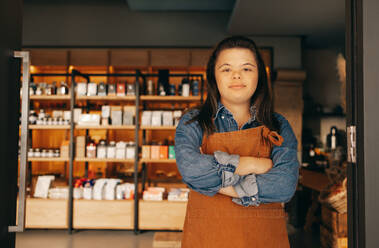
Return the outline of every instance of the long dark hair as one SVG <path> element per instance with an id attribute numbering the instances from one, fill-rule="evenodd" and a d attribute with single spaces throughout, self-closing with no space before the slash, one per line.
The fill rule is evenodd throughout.
<path id="1" fill-rule="evenodd" d="M 198 121 L 203 131 L 208 135 L 213 134 L 216 130 L 216 128 L 212 118 L 215 117 L 217 110 L 217 105 L 220 100 L 220 96 L 215 77 L 215 67 L 216 61 L 221 51 L 232 48 L 245 48 L 250 50 L 253 54 L 256 60 L 258 67 L 258 82 L 257 87 L 251 99 L 251 106 L 253 105 L 257 108 L 256 119 L 262 124 L 273 130 L 278 131 L 279 129 L 279 124 L 273 116 L 273 102 L 272 91 L 267 78 L 267 75 L 264 63 L 253 40 L 242 36 L 233 36 L 226 38 L 217 44 L 209 59 L 206 72 L 207 80 L 207 97 L 204 103 L 200 106 L 198 115 L 194 116 L 189 122 Z"/>

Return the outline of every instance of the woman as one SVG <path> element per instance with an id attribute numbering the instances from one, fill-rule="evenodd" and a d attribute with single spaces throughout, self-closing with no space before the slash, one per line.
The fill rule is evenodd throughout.
<path id="1" fill-rule="evenodd" d="M 268 82 L 264 64 L 253 41 L 244 37 L 237 36 L 224 39 L 218 44 L 212 54 L 207 65 L 208 95 L 204 104 L 198 109 L 194 109 L 184 114 L 176 130 L 175 147 L 178 168 L 185 182 L 191 189 L 188 202 L 182 242 L 182 248 L 191 247 L 260 247 L 271 248 L 289 247 L 283 203 L 289 201 L 295 192 L 298 177 L 297 142 L 289 123 L 283 116 L 273 112 L 272 93 Z"/>

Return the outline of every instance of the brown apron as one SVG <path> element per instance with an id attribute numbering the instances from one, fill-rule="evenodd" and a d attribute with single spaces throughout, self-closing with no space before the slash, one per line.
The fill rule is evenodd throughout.
<path id="1" fill-rule="evenodd" d="M 285 213 L 281 203 L 262 204 L 258 206 L 243 207 L 232 202 L 231 197 L 220 194 L 210 197 L 191 190 L 189 196 L 182 240 L 182 248 L 264 248 L 290 248 L 286 228 Z M 270 157 L 273 144 L 276 145 L 281 145 L 283 138 L 276 133 L 271 131 L 265 126 L 236 131 L 221 133 L 215 133 L 209 136 L 203 136 L 202 151 L 205 154 L 212 154 L 217 150 L 226 152 L 230 154 L 238 154 L 241 156 Z"/>

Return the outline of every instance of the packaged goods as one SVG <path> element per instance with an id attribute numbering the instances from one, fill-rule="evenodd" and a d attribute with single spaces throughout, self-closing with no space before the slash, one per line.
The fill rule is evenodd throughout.
<path id="1" fill-rule="evenodd" d="M 171 111 L 164 111 L 163 114 L 163 126 L 173 126 L 173 112 Z"/>
<path id="2" fill-rule="evenodd" d="M 189 189 L 185 188 L 171 188 L 168 194 L 168 200 L 171 201 L 188 201 L 188 199 Z"/>
<path id="3" fill-rule="evenodd" d="M 162 126 L 162 113 L 164 112 L 160 111 L 153 111 L 152 113 L 151 126 Z"/>
<path id="4" fill-rule="evenodd" d="M 152 115 L 152 111 L 144 111 L 142 114 L 141 121 L 141 125 L 144 126 L 150 126 L 151 124 Z"/>
<path id="5" fill-rule="evenodd" d="M 106 96 L 107 94 L 106 88 L 106 84 L 104 82 L 100 82 L 100 84 L 98 86 L 98 96 Z"/>
<path id="6" fill-rule="evenodd" d="M 108 84 L 108 96 L 115 96 L 116 94 L 116 85 L 114 84 Z"/>
<path id="7" fill-rule="evenodd" d="M 174 126 L 177 126 L 179 123 L 182 113 L 182 111 L 178 110 L 173 112 Z"/>
<path id="8" fill-rule="evenodd" d="M 159 159 L 160 155 L 160 146 L 156 145 L 152 145 L 151 147 L 151 151 L 150 158 L 153 159 Z"/>
<path id="9" fill-rule="evenodd" d="M 97 179 L 94 185 L 93 190 L 93 199 L 97 200 L 101 200 L 105 198 L 103 196 L 105 193 L 104 189 L 107 182 L 107 179 Z"/>
<path id="10" fill-rule="evenodd" d="M 39 198 L 47 198 L 48 196 L 48 194 L 51 183 L 55 178 L 54 176 L 50 175 L 47 175 L 43 176 L 38 176 L 38 177 L 35 189 L 34 194 L 33 196 Z"/>
<path id="11" fill-rule="evenodd" d="M 101 108 L 101 117 L 104 118 L 109 118 L 110 116 L 111 107 L 108 105 L 103 105 Z"/>
<path id="12" fill-rule="evenodd" d="M 98 114 L 80 114 L 79 121 L 78 120 L 78 125 L 83 125 L 96 126 L 100 125 L 100 115 Z"/>
<path id="13" fill-rule="evenodd" d="M 168 158 L 171 159 L 175 159 L 176 158 L 175 153 L 174 146 L 169 146 L 168 154 Z"/>
<path id="14" fill-rule="evenodd" d="M 107 179 L 107 181 L 104 189 L 105 191 L 105 200 L 115 200 L 116 196 L 116 186 L 121 183 L 121 180 L 119 179 Z"/>
<path id="15" fill-rule="evenodd" d="M 135 143 L 131 141 L 132 142 L 128 142 L 126 149 L 126 158 L 129 159 L 134 159 L 135 157 Z"/>
<path id="16" fill-rule="evenodd" d="M 80 158 L 84 158 L 85 156 L 85 136 L 77 136 L 76 139 L 76 157 Z"/>
<path id="17" fill-rule="evenodd" d="M 69 140 L 64 140 L 61 144 L 60 149 L 60 153 L 61 157 L 66 158 L 70 157 L 69 156 Z"/>
<path id="18" fill-rule="evenodd" d="M 74 123 L 78 123 L 81 115 L 82 113 L 82 109 L 80 108 L 74 108 Z"/>
<path id="19" fill-rule="evenodd" d="M 163 195 L 165 191 L 165 189 L 161 187 L 149 187 L 148 189 L 143 192 L 143 200 L 150 201 L 162 201 L 163 199 Z"/>
<path id="20" fill-rule="evenodd" d="M 122 141 L 118 142 L 117 141 L 116 148 L 116 158 L 119 159 L 125 159 L 126 151 L 126 143 Z"/>
<path id="21" fill-rule="evenodd" d="M 51 199 L 68 199 L 69 190 L 68 187 L 57 187 L 49 189 L 48 196 Z M 80 198 L 75 198 L 76 197 L 75 192 L 75 188 L 74 191 L 74 197 L 75 199 L 79 199 Z"/>
<path id="22" fill-rule="evenodd" d="M 90 82 L 89 84 L 88 82 L 87 91 L 87 96 L 96 96 L 97 94 L 97 84 L 92 82 Z"/>
<path id="23" fill-rule="evenodd" d="M 96 147 L 95 143 L 91 142 L 87 144 L 86 151 L 86 157 L 89 158 L 96 158 Z"/>
<path id="24" fill-rule="evenodd" d="M 168 146 L 160 146 L 159 159 L 167 159 L 168 157 Z"/>
<path id="25" fill-rule="evenodd" d="M 105 159 L 107 156 L 107 146 L 105 140 L 101 140 L 99 145 L 97 147 L 97 158 L 101 159 Z"/>
<path id="26" fill-rule="evenodd" d="M 121 107 L 116 106 L 112 106 L 111 111 L 111 121 L 112 125 L 122 125 L 122 112 Z"/>
<path id="27" fill-rule="evenodd" d="M 117 83 L 117 88 L 116 92 L 117 96 L 125 96 L 126 91 L 125 90 L 125 83 L 121 82 Z"/>
<path id="28" fill-rule="evenodd" d="M 150 159 L 150 150 L 151 146 L 147 145 L 143 145 L 142 148 L 142 158 L 145 159 Z"/>
<path id="29" fill-rule="evenodd" d="M 115 141 L 110 141 L 109 145 L 107 147 L 107 158 L 115 158 L 116 156 L 116 145 Z"/>
<path id="30" fill-rule="evenodd" d="M 79 82 L 78 84 L 77 82 L 77 93 L 76 91 L 77 96 L 85 96 L 87 93 L 87 83 L 83 82 Z"/>

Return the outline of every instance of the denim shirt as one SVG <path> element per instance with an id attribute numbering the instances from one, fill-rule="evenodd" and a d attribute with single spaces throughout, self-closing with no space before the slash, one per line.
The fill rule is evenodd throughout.
<path id="1" fill-rule="evenodd" d="M 205 154 L 201 154 L 200 149 L 203 137 L 203 132 L 197 121 L 187 124 L 185 123 L 199 113 L 198 110 L 192 110 L 183 115 L 176 129 L 175 142 L 175 152 L 178 169 L 182 176 L 184 182 L 193 190 L 208 196 L 214 196 L 222 187 L 233 186 L 239 197 L 240 198 L 233 198 L 232 201 L 243 206 L 257 206 L 261 203 L 284 202 L 288 202 L 294 194 L 296 189 L 298 178 L 299 163 L 297 159 L 297 140 L 288 121 L 280 114 L 274 112 L 274 116 L 280 122 L 280 129 L 279 133 L 284 139 L 282 145 L 273 147 L 270 158 L 273 162 L 273 166 L 271 170 L 264 174 L 251 174 L 244 176 L 233 174 L 239 162 L 239 155 L 216 152 L 212 155 Z M 214 122 L 216 127 L 216 132 L 227 132 L 239 130 L 238 125 L 230 111 L 223 105 L 219 102 L 217 111 L 214 118 Z M 251 119 L 242 126 L 240 130 L 256 127 L 261 125 L 255 118 L 255 109 L 251 107 Z"/>

